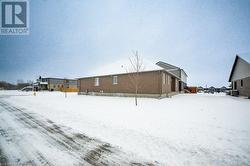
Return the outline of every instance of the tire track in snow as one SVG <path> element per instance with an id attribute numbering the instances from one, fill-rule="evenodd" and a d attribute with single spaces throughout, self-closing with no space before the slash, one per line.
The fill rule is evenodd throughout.
<path id="1" fill-rule="evenodd" d="M 6 154 L 2 155 L 0 151 L 0 156 L 4 156 L 3 157 L 3 159 L 0 159 L 0 166 L 17 165 L 21 165 L 25 166 L 32 165 L 38 165 L 36 164 L 43 166 L 53 166 L 39 151 L 31 149 L 33 151 L 28 154 L 26 150 L 24 149 L 23 149 L 22 145 L 16 142 L 15 137 L 17 137 L 18 136 L 14 129 L 11 127 L 6 128 L 8 129 L 3 129 L 0 125 L 0 139 L 3 143 L 3 145 L 11 145 L 7 147 L 15 146 L 15 151 L 17 151 L 22 154 L 20 158 L 20 156 L 14 157 L 15 158 L 15 162 L 14 163 L 8 162 L 8 160 L 6 156 Z M 35 157 L 31 159 L 31 158 L 29 155 L 30 153 Z M 1 121 L 5 121 L 2 119 L 1 117 Z M 22 140 L 22 142 L 25 142 L 25 140 Z M 30 144 L 29 146 L 31 146 Z"/>
<path id="2" fill-rule="evenodd" d="M 3 154 L 2 150 L 0 146 L 0 166 L 8 166 L 9 165 L 8 160 L 4 153 Z"/>
<path id="3" fill-rule="evenodd" d="M 15 107 L 4 101 L 0 100 L 0 106 L 10 113 L 12 117 L 13 115 L 17 122 L 22 124 L 31 130 L 38 132 L 45 137 L 49 144 L 49 145 L 69 154 L 71 156 L 76 160 L 78 164 L 83 165 L 89 164 L 98 166 L 107 165 L 158 165 L 158 162 L 146 162 L 141 159 L 135 155 L 130 153 L 125 153 L 119 147 L 114 147 L 109 144 L 96 139 L 91 138 L 83 134 L 78 133 L 74 133 L 61 127 L 57 125 L 52 121 L 36 117 L 32 114 L 27 113 L 22 109 Z M 42 154 L 39 150 L 34 156 L 36 156 L 36 161 L 39 161 L 39 165 L 52 165 Z"/>

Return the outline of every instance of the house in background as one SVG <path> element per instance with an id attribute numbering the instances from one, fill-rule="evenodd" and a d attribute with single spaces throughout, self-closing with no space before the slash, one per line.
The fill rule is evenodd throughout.
<path id="1" fill-rule="evenodd" d="M 201 86 L 200 86 L 198 87 L 197 88 L 198 92 L 203 92 L 204 90 L 205 89 Z"/>
<path id="2" fill-rule="evenodd" d="M 73 79 L 69 79 L 55 78 L 50 78 L 52 77 L 45 78 L 39 77 L 39 78 L 35 84 L 34 82 L 34 89 L 37 90 L 44 90 L 55 91 L 78 92 L 77 84 L 77 80 Z"/>
<path id="3" fill-rule="evenodd" d="M 249 62 L 248 62 L 240 57 L 241 56 L 236 55 L 235 61 L 234 61 L 232 69 L 230 74 L 229 81 L 230 83 L 231 81 L 232 88 L 231 95 L 236 96 L 240 95 L 241 96 L 246 96 L 250 98 L 250 66 Z"/>
<path id="4" fill-rule="evenodd" d="M 224 93 L 229 89 L 227 87 L 223 86 L 220 88 L 219 89 L 220 92 L 224 92 Z"/>
<path id="5" fill-rule="evenodd" d="M 166 97 L 183 92 L 186 85 L 187 76 L 184 70 L 169 64 L 163 62 L 159 62 L 154 64 L 155 68 L 139 72 L 139 79 L 140 81 L 138 89 L 138 97 L 155 97 L 157 98 L 162 97 Z M 122 72 L 124 73 L 109 74 L 92 76 L 88 77 L 79 78 L 78 81 L 79 94 L 107 95 L 116 96 L 135 96 L 135 87 L 132 83 L 130 78 L 135 76 L 137 74 L 132 72 L 128 73 Z"/>

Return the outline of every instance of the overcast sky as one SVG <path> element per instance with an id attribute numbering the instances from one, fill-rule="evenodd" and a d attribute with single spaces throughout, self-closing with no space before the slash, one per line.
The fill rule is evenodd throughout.
<path id="1" fill-rule="evenodd" d="M 227 83 L 231 68 L 236 54 L 240 54 L 250 60 L 250 0 L 243 1 L 239 0 L 231 1 L 227 0 L 207 1 L 193 1 L 141 0 L 121 1 L 117 0 L 109 1 L 59 0 L 44 0 L 38 1 L 32 0 L 30 3 L 30 35 L 26 36 L 0 36 L 0 80 L 10 81 L 15 83 L 17 79 L 29 80 L 33 80 L 40 75 L 47 77 L 66 77 L 73 78 L 88 75 L 94 70 L 112 62 L 126 58 L 132 54 L 130 50 L 138 50 L 140 55 L 144 58 L 153 62 L 162 61 L 178 66 L 184 69 L 188 75 L 188 84 L 200 86 L 218 86 L 229 85 Z"/>

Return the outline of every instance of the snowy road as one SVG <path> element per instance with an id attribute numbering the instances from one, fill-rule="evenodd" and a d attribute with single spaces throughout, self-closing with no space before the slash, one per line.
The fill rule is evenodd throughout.
<path id="1" fill-rule="evenodd" d="M 0 166 L 9 165 L 157 165 L 158 163 L 146 162 L 141 158 L 131 153 L 125 153 L 118 147 L 114 147 L 109 144 L 96 139 L 91 138 L 83 134 L 74 132 L 70 129 L 59 125 L 49 120 L 35 114 L 29 113 L 23 108 L 18 108 L 5 101 L 0 98 Z"/>

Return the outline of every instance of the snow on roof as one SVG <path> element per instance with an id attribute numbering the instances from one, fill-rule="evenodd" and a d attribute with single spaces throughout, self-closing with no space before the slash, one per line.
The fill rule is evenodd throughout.
<path id="1" fill-rule="evenodd" d="M 47 82 L 40 82 L 40 84 L 47 85 L 49 83 Z"/>
<path id="2" fill-rule="evenodd" d="M 173 65 L 165 62 L 160 61 L 155 64 L 163 68 L 167 71 L 168 71 L 173 74 L 175 75 L 175 73 L 170 71 L 175 71 L 176 69 L 179 70 L 183 71 L 183 73 L 187 76 L 188 76 L 184 70 L 185 69 L 182 69 L 179 67 Z"/>
<path id="3" fill-rule="evenodd" d="M 133 72 L 131 63 L 130 63 L 129 59 L 122 59 L 106 65 L 99 67 L 95 70 L 93 70 L 86 75 L 93 76 L 109 75 L 116 74 L 121 74 L 129 72 Z M 142 70 L 140 71 L 147 71 L 158 70 L 162 70 L 164 69 L 158 66 L 152 61 L 147 60 L 143 59 Z"/>

